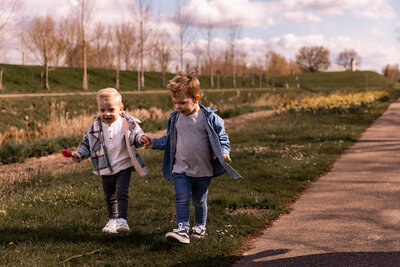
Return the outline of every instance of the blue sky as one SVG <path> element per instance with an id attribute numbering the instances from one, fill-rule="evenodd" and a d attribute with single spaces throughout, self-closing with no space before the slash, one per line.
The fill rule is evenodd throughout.
<path id="1" fill-rule="evenodd" d="M 260 61 L 268 50 L 272 50 L 284 56 L 289 60 L 293 60 L 299 48 L 303 46 L 321 45 L 329 49 L 331 62 L 335 63 L 337 55 L 345 49 L 354 49 L 359 55 L 362 61 L 359 68 L 363 70 L 374 70 L 380 72 L 386 64 L 397 64 L 400 60 L 400 0 L 394 0 L 226 0 L 181 0 L 184 6 L 190 11 L 195 22 L 201 24 L 208 20 L 212 20 L 215 24 L 220 26 L 214 45 L 215 49 L 220 51 L 224 48 L 226 36 L 226 26 L 231 20 L 237 23 L 243 28 L 238 43 L 241 49 L 248 52 L 247 62 L 261 65 Z M 93 22 L 98 21 L 108 24 L 129 20 L 131 16 L 127 7 L 132 0 L 96 0 L 96 8 L 93 14 Z M 26 9 L 31 16 L 51 14 L 56 18 L 64 16 L 67 12 L 68 4 L 77 0 L 24 0 Z M 177 29 L 170 20 L 177 7 L 176 0 L 153 0 L 153 12 L 160 14 L 162 24 L 174 34 Z M 204 35 L 198 34 L 193 38 L 197 44 L 204 45 Z M 194 57 L 189 46 L 185 55 L 186 60 L 193 61 Z M 9 61 L 18 61 L 18 56 L 15 50 L 11 55 Z M 340 70 L 336 64 L 332 64 L 331 70 Z"/>

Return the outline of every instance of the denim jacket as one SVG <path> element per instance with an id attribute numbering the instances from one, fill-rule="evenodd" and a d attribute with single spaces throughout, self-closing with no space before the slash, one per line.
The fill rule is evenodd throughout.
<path id="1" fill-rule="evenodd" d="M 202 105 L 199 106 L 205 112 L 206 116 L 206 129 L 210 145 L 213 153 L 211 161 L 213 168 L 213 174 L 212 178 L 219 176 L 227 172 L 233 179 L 243 178 L 232 167 L 225 162 L 222 154 L 229 154 L 230 150 L 228 134 L 225 131 L 223 119 L 213 112 L 217 111 L 209 107 L 207 108 Z M 154 138 L 152 149 L 165 150 L 162 171 L 165 178 L 171 182 L 172 180 L 172 170 L 174 164 L 177 140 L 176 123 L 179 115 L 181 114 L 177 111 L 172 112 L 168 121 L 168 125 L 167 134 L 160 138 Z"/>
<path id="2" fill-rule="evenodd" d="M 96 116 L 95 121 L 91 124 L 86 132 L 80 145 L 76 153 L 78 154 L 81 160 L 86 160 L 90 155 L 93 169 L 95 173 L 100 174 L 100 170 L 108 168 L 113 172 L 112 168 L 108 159 L 107 153 L 107 149 L 104 145 L 104 137 L 101 120 L 100 116 Z M 146 175 L 148 171 L 136 149 L 144 145 L 139 141 L 141 136 L 144 134 L 142 130 L 138 124 L 139 120 L 123 111 L 119 114 L 123 118 L 124 128 L 124 135 L 130 157 L 135 170 L 142 176 Z"/>

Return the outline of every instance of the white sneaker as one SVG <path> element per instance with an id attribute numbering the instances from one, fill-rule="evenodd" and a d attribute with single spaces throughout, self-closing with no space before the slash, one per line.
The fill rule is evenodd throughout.
<path id="1" fill-rule="evenodd" d="M 200 238 L 204 237 L 206 233 L 206 229 L 204 225 L 196 225 L 192 228 L 192 232 L 191 236 L 198 238 Z"/>
<path id="2" fill-rule="evenodd" d="M 113 234 L 117 233 L 116 228 L 116 224 L 117 220 L 115 219 L 109 219 L 108 223 L 105 226 L 102 230 L 102 232 L 106 233 L 110 233 Z"/>
<path id="3" fill-rule="evenodd" d="M 189 230 L 184 227 L 183 227 L 182 223 L 179 223 L 177 229 L 173 229 L 173 231 L 166 234 L 166 239 L 169 241 L 178 243 L 189 244 L 190 242 L 189 234 Z"/>
<path id="4" fill-rule="evenodd" d="M 130 229 L 126 220 L 127 219 L 122 218 L 118 218 L 116 221 L 116 232 L 121 234 L 125 234 L 130 232 Z"/>

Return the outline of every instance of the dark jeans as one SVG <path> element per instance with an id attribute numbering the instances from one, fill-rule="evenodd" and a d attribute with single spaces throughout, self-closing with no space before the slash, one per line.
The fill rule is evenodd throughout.
<path id="1" fill-rule="evenodd" d="M 192 199 L 192 203 L 194 207 L 195 225 L 200 225 L 205 226 L 207 217 L 207 202 L 208 188 L 211 182 L 211 178 L 207 177 L 201 178 L 190 177 L 180 173 L 173 173 L 173 181 L 175 194 L 176 206 L 176 214 L 177 224 L 181 223 L 185 228 L 189 228 L 189 214 L 190 210 L 189 205 L 190 199 Z"/>
<path id="2" fill-rule="evenodd" d="M 106 175 L 102 176 L 102 184 L 109 218 L 122 218 L 127 219 L 128 211 L 129 186 L 132 168 L 128 168 L 117 173 L 113 175 Z"/>

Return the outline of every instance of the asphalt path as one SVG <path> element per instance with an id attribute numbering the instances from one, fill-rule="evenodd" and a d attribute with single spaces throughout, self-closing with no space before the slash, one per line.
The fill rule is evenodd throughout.
<path id="1" fill-rule="evenodd" d="M 246 251 L 241 259 L 233 266 L 400 266 L 400 111 L 400 100 L 390 105 L 385 113 L 370 127 L 364 133 L 357 143 L 348 149 L 335 163 L 330 172 L 320 178 L 309 187 L 291 207 L 293 210 L 276 221 L 259 236 L 249 241 L 250 250 Z"/>

